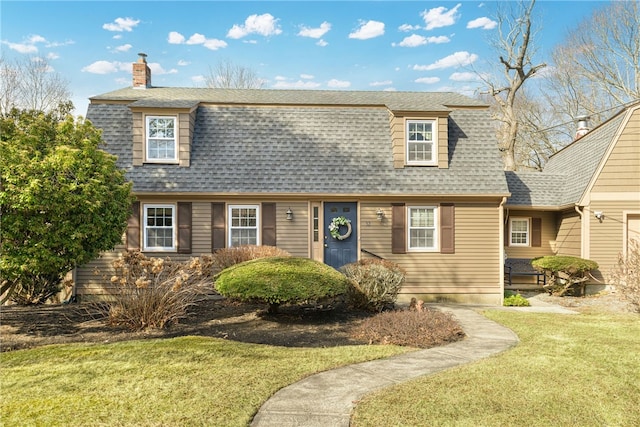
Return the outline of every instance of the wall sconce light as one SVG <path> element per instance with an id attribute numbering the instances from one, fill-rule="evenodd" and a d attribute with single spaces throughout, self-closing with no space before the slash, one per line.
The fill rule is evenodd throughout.
<path id="1" fill-rule="evenodd" d="M 596 219 L 598 219 L 601 224 L 604 218 L 604 215 L 602 211 L 594 211 L 594 215 Z"/>
<path id="2" fill-rule="evenodd" d="M 286 220 L 290 221 L 293 220 L 293 212 L 289 207 L 287 211 L 286 212 Z"/>
<path id="3" fill-rule="evenodd" d="M 377 212 L 376 210 L 376 216 L 378 221 L 382 222 L 384 218 L 384 212 L 381 208 L 378 208 Z"/>

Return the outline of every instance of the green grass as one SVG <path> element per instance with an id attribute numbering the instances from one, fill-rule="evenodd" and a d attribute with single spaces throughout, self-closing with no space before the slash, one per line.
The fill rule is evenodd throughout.
<path id="1" fill-rule="evenodd" d="M 521 340 L 518 346 L 497 356 L 381 391 L 366 398 L 356 409 L 353 421 L 354 426 L 553 426 L 640 426 L 640 317 L 636 315 L 560 315 L 489 311 L 486 316 L 514 330 Z"/>
<path id="2" fill-rule="evenodd" d="M 327 348 L 288 348 L 249 344 L 204 337 L 181 337 L 172 339 L 132 341 L 100 345 L 58 345 L 0 354 L 1 425 L 11 426 L 246 426 L 264 401 L 279 389 L 313 373 L 348 364 L 393 355 L 407 350 L 400 347 L 386 346 L 350 346 Z"/>

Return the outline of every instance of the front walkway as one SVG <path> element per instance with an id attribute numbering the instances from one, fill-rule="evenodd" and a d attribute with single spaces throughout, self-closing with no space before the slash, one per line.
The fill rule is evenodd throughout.
<path id="1" fill-rule="evenodd" d="M 486 318 L 470 308 L 461 306 L 446 306 L 439 309 L 453 313 L 467 335 L 463 340 L 444 346 L 404 354 L 385 359 L 366 362 L 319 373 L 277 391 L 260 409 L 250 426 L 257 427 L 284 427 L 288 426 L 321 427 L 348 427 L 351 413 L 357 402 L 366 395 L 376 390 L 491 356 L 509 349 L 518 343 L 518 337 L 509 329 Z"/>

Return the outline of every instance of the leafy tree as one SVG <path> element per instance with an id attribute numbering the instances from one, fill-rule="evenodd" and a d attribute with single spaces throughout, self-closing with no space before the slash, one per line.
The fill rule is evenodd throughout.
<path id="1" fill-rule="evenodd" d="M 102 251 L 111 249 L 121 241 L 132 201 L 130 184 L 125 181 L 124 172 L 116 168 L 115 157 L 101 150 L 101 132 L 88 121 L 62 114 L 65 107 L 50 113 L 31 110 L 13 110 L 0 118 L 0 226 L 0 268 L 2 303 L 10 298 L 21 303 L 41 303 L 58 292 L 61 280 L 68 271 L 94 258 Z"/>

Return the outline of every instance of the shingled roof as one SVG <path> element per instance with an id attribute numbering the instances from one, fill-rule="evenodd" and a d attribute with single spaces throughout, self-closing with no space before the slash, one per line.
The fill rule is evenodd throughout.
<path id="1" fill-rule="evenodd" d="M 144 90 L 124 89 L 93 98 L 86 115 L 97 127 L 102 128 L 107 150 L 118 156 L 118 165 L 126 170 L 128 178 L 134 182 L 134 191 L 140 193 L 164 192 L 220 194 L 269 194 L 396 195 L 508 195 L 508 189 L 495 143 L 491 120 L 482 104 L 458 94 L 440 93 L 241 90 L 153 88 Z M 132 167 L 132 106 L 178 108 L 186 105 L 197 106 L 190 167 L 149 164 Z M 399 111 L 449 111 L 449 169 L 418 167 L 394 168 L 389 117 L 389 109 Z M 127 101 L 120 105 L 103 101 Z M 457 108 L 466 105 L 472 109 Z"/>
<path id="2" fill-rule="evenodd" d="M 587 188 L 589 183 L 621 124 L 624 117 L 623 111 L 598 127 L 554 154 L 547 163 L 542 172 L 506 172 L 507 180 L 511 194 L 507 202 L 508 206 L 559 207 L 572 205 L 579 202 Z"/>

